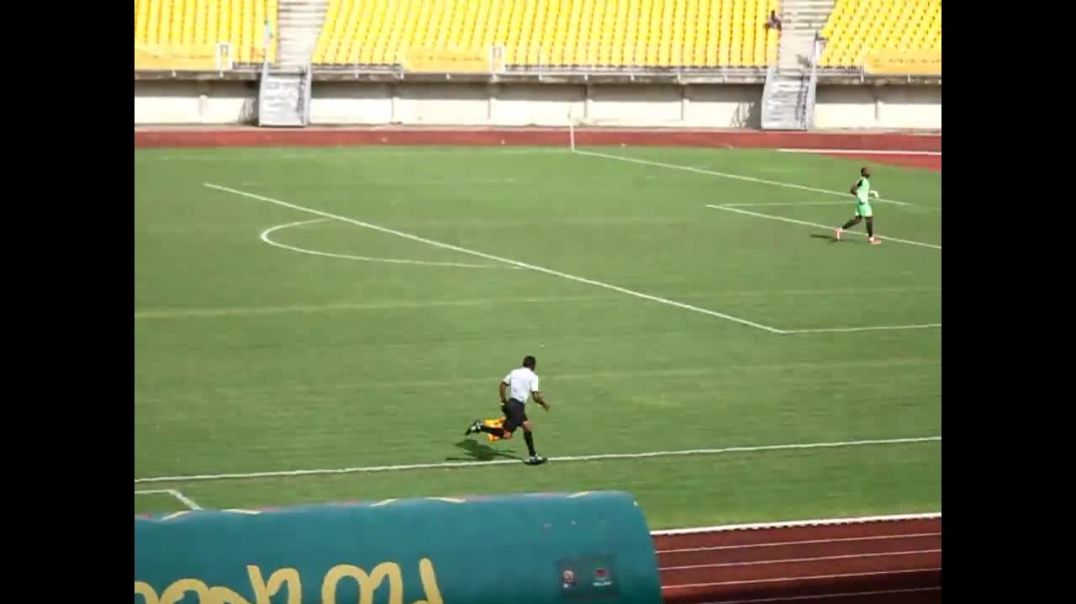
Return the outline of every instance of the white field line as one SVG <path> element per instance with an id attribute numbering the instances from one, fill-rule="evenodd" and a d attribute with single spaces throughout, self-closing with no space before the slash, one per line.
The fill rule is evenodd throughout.
<path id="1" fill-rule="evenodd" d="M 752 584 L 803 581 L 872 576 L 932 572 L 941 572 L 941 567 L 924 568 L 901 570 L 835 574 L 794 577 L 782 577 L 761 579 L 728 581 L 662 586 L 662 590 L 684 589 L 688 588 Z"/>
<path id="2" fill-rule="evenodd" d="M 928 533 L 918 533 L 825 539 L 818 539 L 730 545 L 692 547 L 688 548 L 677 548 L 654 551 L 659 554 L 687 553 L 758 548 L 851 542 L 904 539 L 912 539 L 941 536 L 941 532 L 932 532 Z M 674 529 L 675 533 L 668 531 L 652 531 L 651 536 L 658 536 L 676 534 L 683 534 L 720 532 L 729 530 L 721 527 L 711 527 L 707 529 Z M 928 518 L 934 517 L 931 515 L 924 515 Z"/>
<path id="3" fill-rule="evenodd" d="M 812 333 L 817 330 L 784 330 L 731 315 L 652 295 L 530 264 L 496 256 L 473 250 L 429 239 L 373 224 L 290 203 L 260 195 L 209 183 L 204 183 L 207 187 L 279 205 L 352 224 L 434 246 L 505 263 L 517 268 L 523 268 L 552 275 L 629 295 L 635 297 L 653 301 L 687 310 L 721 318 L 775 334 Z M 876 329 L 892 330 L 906 328 L 902 326 L 884 326 L 877 328 L 869 327 L 832 328 L 828 331 L 870 331 Z M 730 211 L 735 211 L 754 214 L 746 211 L 726 208 Z M 707 206 L 720 209 L 718 206 Z M 914 325 L 910 328 L 920 328 Z M 770 216 L 758 214 L 765 217 Z"/>
<path id="4" fill-rule="evenodd" d="M 819 202 L 764 202 L 730 203 L 720 204 L 724 207 L 760 207 L 769 206 L 788 207 L 811 206 L 853 205 L 846 201 L 821 201 Z"/>
<path id="5" fill-rule="evenodd" d="M 794 558 L 752 561 L 686 565 L 679 566 L 659 567 L 659 571 L 688 570 L 707 568 L 716 568 L 796 563 L 800 563 L 833 560 L 915 555 L 923 554 L 940 553 L 942 549 L 933 549 L 890 552 L 876 552 L 856 554 L 849 554 L 822 556 L 802 558 Z"/>
<path id="6" fill-rule="evenodd" d="M 488 306 L 522 304 L 574 303 L 581 302 L 608 303 L 621 298 L 607 295 L 590 295 L 584 296 L 531 297 L 525 298 L 495 298 L 422 301 L 404 300 L 362 303 L 356 302 L 344 302 L 320 304 L 300 304 L 288 306 L 157 308 L 134 312 L 134 319 L 163 319 L 294 313 L 305 313 L 362 310 L 381 310 L 465 306 Z M 787 290 L 732 290 L 692 292 L 690 296 L 739 297 L 767 297 L 809 295 L 860 295 L 863 290 L 858 288 L 825 288 L 821 289 Z M 869 289 L 872 294 L 887 293 L 939 292 L 941 288 L 934 286 L 909 286 L 905 287 L 881 287 Z"/>
<path id="7" fill-rule="evenodd" d="M 366 222 L 256 194 L 209 183 L 205 183 L 205 187 L 266 202 L 319 216 L 336 220 L 421 243 L 515 266 L 614 291 L 678 308 L 724 319 L 771 333 L 782 334 L 783 330 L 719 312 L 628 289 L 618 286 L 558 271 L 551 269 L 449 244 Z"/>
<path id="8" fill-rule="evenodd" d="M 172 494 L 185 505 L 194 510 L 201 510 L 202 508 L 195 502 L 190 498 L 186 496 L 177 490 L 173 490 Z"/>
<path id="9" fill-rule="evenodd" d="M 723 600 L 721 604 L 763 604 L 777 602 L 787 602 L 791 601 L 848 598 L 857 598 L 865 596 L 941 591 L 941 586 L 935 587 L 909 588 L 886 590 L 867 591 L 811 595 L 781 596 L 758 599 L 736 600 Z"/>
<path id="10" fill-rule="evenodd" d="M 835 229 L 835 225 L 828 225 L 789 218 L 767 214 L 760 213 L 724 205 L 719 205 L 707 204 L 706 207 L 713 209 L 738 213 L 759 218 L 781 221 L 796 224 L 824 229 L 831 231 Z M 922 247 L 941 250 L 942 246 L 934 244 L 879 235 L 879 238 L 888 241 L 892 241 Z M 847 231 L 844 233 L 860 236 L 865 236 L 865 233 L 857 231 Z"/>
<path id="11" fill-rule="evenodd" d="M 166 308 L 134 312 L 134 319 L 165 319 L 279 314 L 348 311 L 416 309 L 443 307 L 495 306 L 499 305 L 592 302 L 609 302 L 612 297 L 590 296 L 566 296 L 562 297 L 501 298 L 445 300 L 435 300 L 420 302 L 403 300 L 365 303 L 337 303 L 284 306 L 242 307 Z"/>
<path id="12" fill-rule="evenodd" d="M 942 151 L 898 151 L 876 150 L 833 149 L 798 149 L 781 148 L 777 151 L 788 153 L 820 153 L 837 154 L 860 155 L 890 155 L 913 156 L 942 156 Z"/>
<path id="13" fill-rule="evenodd" d="M 853 368 L 864 369 L 882 369 L 896 367 L 921 368 L 934 368 L 939 366 L 941 359 L 928 357 L 893 357 L 889 359 L 850 360 L 834 360 L 830 362 L 814 362 L 808 361 L 780 363 L 744 364 L 730 363 L 717 366 L 671 368 L 663 369 L 639 369 L 623 371 L 588 371 L 557 373 L 557 382 L 616 380 L 623 383 L 624 378 L 654 378 L 720 380 L 724 376 L 745 373 L 760 373 L 776 374 L 800 372 L 806 374 L 818 369 L 831 370 L 840 369 L 846 373 Z M 340 382 L 329 385 L 314 383 L 293 384 L 286 386 L 244 386 L 220 387 L 217 391 L 222 395 L 256 396 L 261 393 L 271 392 L 279 394 L 283 391 L 295 393 L 358 391 L 373 389 L 421 389 L 459 387 L 475 384 L 488 384 L 488 374 L 484 376 L 473 376 L 447 377 L 439 379 L 368 379 Z M 537 347 L 542 348 L 544 344 L 539 343 Z"/>
<path id="14" fill-rule="evenodd" d="M 296 151 L 289 147 L 263 148 L 255 153 L 245 153 L 237 148 L 232 148 L 223 153 L 216 151 L 205 153 L 208 149 L 197 149 L 202 153 L 187 155 L 168 153 L 162 153 L 149 149 L 136 149 L 136 160 L 149 161 L 168 161 L 221 162 L 244 160 L 258 161 L 288 159 L 310 160 L 333 159 L 362 159 L 382 157 L 408 157 L 470 153 L 493 155 L 524 155 L 564 153 L 564 148 L 507 146 L 484 145 L 469 147 L 415 147 L 402 151 L 394 151 L 382 146 L 341 147 L 337 150 L 328 151 L 311 149 L 307 151 Z M 497 184 L 491 180 L 487 184 Z"/>
<path id="15" fill-rule="evenodd" d="M 134 495 L 167 494 L 177 499 L 191 510 L 201 510 L 203 508 L 197 504 L 194 500 L 182 494 L 180 491 L 172 489 L 158 489 L 154 490 L 138 490 L 134 491 Z"/>
<path id="16" fill-rule="evenodd" d="M 730 531 L 755 530 L 765 530 L 781 528 L 791 528 L 889 522 L 941 519 L 941 513 L 922 513 L 857 517 L 805 520 L 761 523 L 722 525 L 652 531 L 651 535 L 665 536 Z M 934 440 L 940 441 L 942 437 L 934 437 Z"/>
<path id="17" fill-rule="evenodd" d="M 838 328 L 818 328 L 804 329 L 786 330 L 787 334 L 833 333 L 840 333 L 870 331 L 899 330 L 932 329 L 942 327 L 941 323 L 930 323 L 926 324 L 903 325 L 885 326 L 844 327 Z"/>
<path id="18" fill-rule="evenodd" d="M 448 462 L 316 469 L 267 471 L 257 472 L 143 477 L 134 479 L 135 484 L 170 482 L 188 482 L 218 480 L 284 477 L 362 473 L 392 472 L 414 470 L 466 468 L 482 468 L 498 465 L 523 463 L 518 460 L 494 460 L 481 462 Z M 593 461 L 706 455 L 786 450 L 820 449 L 912 443 L 941 442 L 941 436 L 796 444 L 769 445 L 702 449 L 583 455 L 548 458 L 550 462 L 588 462 Z"/>
<path id="19" fill-rule="evenodd" d="M 847 192 L 840 192 L 796 184 L 710 170 L 692 167 L 607 154 L 596 152 L 576 150 L 575 153 L 651 166 L 661 167 L 749 182 L 825 194 L 837 195 L 847 198 L 851 195 Z M 905 202 L 889 199 L 878 199 L 874 201 L 904 206 L 911 206 L 916 205 Z"/>
<path id="20" fill-rule="evenodd" d="M 314 223 L 323 222 L 327 219 L 313 219 L 274 226 L 260 233 L 260 239 L 269 245 L 291 251 L 318 256 L 372 262 L 447 267 L 494 269 L 519 269 L 519 267 L 485 264 L 476 264 L 398 259 L 339 254 L 307 249 L 278 242 L 273 240 L 269 237 L 272 233 L 289 228 Z"/>

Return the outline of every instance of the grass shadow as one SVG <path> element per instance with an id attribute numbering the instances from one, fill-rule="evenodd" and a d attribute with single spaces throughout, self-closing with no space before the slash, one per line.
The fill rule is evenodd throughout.
<path id="1" fill-rule="evenodd" d="M 836 243 L 840 242 L 832 235 L 828 234 L 815 233 L 811 233 L 809 236 L 812 238 L 821 239 L 825 240 L 831 243 Z"/>
<path id="2" fill-rule="evenodd" d="M 446 461 L 490 461 L 499 458 L 513 459 L 523 461 L 522 457 L 508 452 L 499 450 L 471 439 L 464 439 L 454 445 L 466 452 L 468 457 L 463 458 L 459 457 L 446 457 Z"/>

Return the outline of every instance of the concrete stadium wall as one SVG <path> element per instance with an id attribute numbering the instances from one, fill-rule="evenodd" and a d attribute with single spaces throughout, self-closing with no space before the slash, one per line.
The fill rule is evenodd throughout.
<path id="1" fill-rule="evenodd" d="M 315 82 L 310 106 L 313 125 L 362 125 L 385 124 L 475 126 L 563 126 L 569 113 L 595 125 L 728 128 L 760 128 L 762 85 L 644 85 L 524 84 Z M 941 87 L 850 85 L 818 87 L 815 122 L 818 129 L 941 129 Z M 256 118 L 257 82 L 218 81 L 158 81 L 135 80 L 135 125 L 252 123 Z"/>
<path id="2" fill-rule="evenodd" d="M 212 81 L 157 81 L 135 80 L 135 124 L 226 124 L 249 123 L 255 121 L 258 89 L 256 82 Z"/>
<path id="3" fill-rule="evenodd" d="M 821 86 L 817 89 L 815 122 L 817 128 L 858 128 L 901 129 L 905 128 L 928 129 L 941 129 L 941 87 L 911 86 L 887 86 L 883 87 L 865 86 Z"/>

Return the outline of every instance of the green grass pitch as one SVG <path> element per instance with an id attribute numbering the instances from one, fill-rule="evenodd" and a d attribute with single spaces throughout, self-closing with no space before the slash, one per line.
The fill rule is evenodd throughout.
<path id="1" fill-rule="evenodd" d="M 834 328 L 921 326 L 940 323 L 940 173 L 874 164 L 873 184 L 885 197 L 908 204 L 874 203 L 879 234 L 916 242 L 870 246 L 860 234 L 834 244 L 827 229 L 705 207 L 719 204 L 801 222 L 836 225 L 853 209 L 847 192 L 861 161 L 763 150 L 621 148 L 592 151 L 697 169 L 689 171 L 541 148 L 360 147 L 305 149 L 142 150 L 136 152 L 135 262 L 136 294 L 135 438 L 136 478 L 437 463 L 526 454 L 522 438 L 488 447 L 464 444 L 463 430 L 471 420 L 498 415 L 497 381 L 527 354 L 535 354 L 552 411 L 530 410 L 539 452 L 551 457 L 940 436 L 940 327 L 833 332 Z M 260 507 L 306 502 L 537 491 L 624 489 L 636 494 L 653 528 L 721 523 L 932 511 L 940 509 L 940 441 L 551 463 L 534 468 L 511 464 L 350 474 L 136 483 L 134 489 L 176 489 L 205 508 Z M 259 199 L 206 187 L 209 183 L 487 255 L 473 255 Z M 184 509 L 174 497 L 135 495 L 136 512 Z M 718 176 L 716 172 L 820 189 L 815 191 Z M 499 262 L 488 255 L 550 269 L 544 273 Z M 704 309 L 774 329 L 770 331 L 691 309 Z"/>

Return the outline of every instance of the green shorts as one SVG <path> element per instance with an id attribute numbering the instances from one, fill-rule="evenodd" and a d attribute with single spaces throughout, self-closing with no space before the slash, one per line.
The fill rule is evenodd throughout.
<path id="1" fill-rule="evenodd" d="M 868 203 L 856 203 L 856 215 L 861 217 L 868 218 L 873 216 L 871 205 Z"/>

